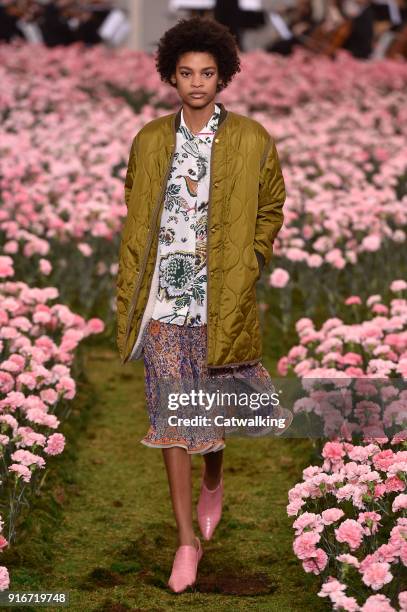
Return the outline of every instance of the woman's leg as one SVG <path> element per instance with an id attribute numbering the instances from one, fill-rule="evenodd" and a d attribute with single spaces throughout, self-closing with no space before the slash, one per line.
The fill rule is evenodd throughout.
<path id="1" fill-rule="evenodd" d="M 172 447 L 170 448 L 163 448 L 162 451 L 166 468 L 173 510 L 178 530 L 179 546 L 184 545 L 194 545 L 197 547 L 192 519 L 192 488 L 191 465 L 191 455 L 187 453 L 185 449 L 180 447 Z"/>
<path id="2" fill-rule="evenodd" d="M 223 455 L 223 449 L 216 452 L 210 452 L 203 455 L 205 463 L 205 467 L 204 482 L 208 489 L 215 489 L 218 485 L 220 481 L 222 471 Z"/>

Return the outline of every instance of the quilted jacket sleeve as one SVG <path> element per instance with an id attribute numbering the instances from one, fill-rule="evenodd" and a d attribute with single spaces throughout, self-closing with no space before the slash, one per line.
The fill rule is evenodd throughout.
<path id="1" fill-rule="evenodd" d="M 127 275 L 128 271 L 125 266 L 124 249 L 127 247 L 123 240 L 123 233 L 122 235 L 119 254 L 118 269 L 116 284 L 117 325 L 116 336 L 119 352 L 122 356 L 125 348 L 124 343 L 126 331 L 129 296 L 128 298 Z M 129 154 L 128 163 L 124 186 L 124 193 L 125 203 L 128 209 L 128 207 L 136 169 L 136 148 L 137 142 L 136 137 L 134 137 Z"/>
<path id="2" fill-rule="evenodd" d="M 137 135 L 133 140 L 131 147 L 129 156 L 124 188 L 125 192 L 125 202 L 128 209 L 130 195 L 134 179 L 136 164 L 136 155 L 137 139 Z"/>
<path id="3" fill-rule="evenodd" d="M 283 224 L 284 216 L 282 210 L 286 197 L 285 185 L 280 165 L 280 163 L 274 139 L 270 137 L 263 155 L 263 162 L 261 167 L 259 184 L 258 207 L 254 243 L 254 247 L 261 269 L 264 265 L 268 265 L 272 257 L 274 240 Z"/>

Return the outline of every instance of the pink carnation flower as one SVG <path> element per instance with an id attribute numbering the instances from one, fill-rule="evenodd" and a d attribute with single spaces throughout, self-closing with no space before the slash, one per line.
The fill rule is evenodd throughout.
<path id="1" fill-rule="evenodd" d="M 9 589 L 10 584 L 10 580 L 8 571 L 6 567 L 2 566 L 0 566 L 0 591 L 3 591 Z"/>
<path id="2" fill-rule="evenodd" d="M 360 354 L 353 352 L 346 352 L 341 358 L 341 362 L 343 365 L 358 366 L 362 364 L 363 362 L 362 356 Z"/>
<path id="3" fill-rule="evenodd" d="M 0 551 L 1 551 L 7 547 L 8 545 L 9 544 L 7 540 L 4 536 L 0 535 Z M 0 521 L 0 526 L 1 524 L 1 519 Z"/>
<path id="4" fill-rule="evenodd" d="M 356 549 L 360 546 L 362 540 L 363 534 L 363 529 L 361 525 L 356 521 L 352 519 L 346 519 L 339 527 L 335 529 L 335 535 L 338 541 L 344 543 L 348 544 L 352 551 Z"/>
<path id="5" fill-rule="evenodd" d="M 293 550 L 299 559 L 304 560 L 316 556 L 316 545 L 320 539 L 320 535 L 316 532 L 303 532 L 300 536 L 296 537 L 293 543 Z"/>
<path id="6" fill-rule="evenodd" d="M 42 469 L 45 465 L 45 460 L 41 457 L 29 451 L 21 449 L 16 451 L 11 455 L 11 460 L 19 462 L 23 465 L 28 466 L 36 465 Z"/>
<path id="7" fill-rule="evenodd" d="M 394 476 L 387 479 L 384 484 L 386 489 L 387 494 L 388 493 L 393 492 L 401 492 L 405 490 L 405 485 L 403 481 L 399 478 L 396 476 Z"/>
<path id="8" fill-rule="evenodd" d="M 385 596 L 381 594 L 377 594 L 369 597 L 361 608 L 361 612 L 397 612 L 391 605 L 390 600 Z"/>
<path id="9" fill-rule="evenodd" d="M 407 591 L 403 591 L 399 594 L 398 599 L 399 597 L 400 612 L 407 612 Z"/>
<path id="10" fill-rule="evenodd" d="M 381 525 L 380 521 L 381 515 L 375 512 L 361 512 L 358 517 L 358 521 L 364 529 L 364 535 L 371 535 L 377 532 L 380 525 Z"/>
<path id="11" fill-rule="evenodd" d="M 344 449 L 342 444 L 338 442 L 327 442 L 324 446 L 322 452 L 322 456 L 327 459 L 329 459 L 333 462 L 340 461 L 344 457 L 345 453 Z"/>
<path id="12" fill-rule="evenodd" d="M 390 290 L 393 292 L 399 292 L 404 290 L 407 289 L 407 282 L 404 280 L 394 280 L 390 285 Z"/>
<path id="13" fill-rule="evenodd" d="M 49 455 L 56 455 L 61 454 L 63 450 L 65 445 L 65 437 L 60 433 L 55 433 L 48 437 L 47 444 L 43 450 Z"/>
<path id="14" fill-rule="evenodd" d="M 48 259 L 42 258 L 40 258 L 39 263 L 40 270 L 42 274 L 47 275 L 49 275 L 52 270 L 52 266 Z"/>
<path id="15" fill-rule="evenodd" d="M 326 510 L 321 513 L 322 517 L 322 520 L 325 525 L 329 525 L 337 521 L 344 516 L 344 511 L 338 508 L 332 508 Z"/>
<path id="16" fill-rule="evenodd" d="M 345 591 L 346 587 L 345 585 L 341 583 L 336 579 L 330 576 L 327 581 L 323 584 L 321 589 L 318 593 L 318 596 L 325 597 L 329 596 L 331 598 L 343 594 L 343 591 Z"/>
<path id="17" fill-rule="evenodd" d="M 350 554 L 343 554 L 336 556 L 336 559 L 341 562 L 350 565 L 352 565 L 357 568 L 359 567 L 359 563 L 358 559 L 354 556 Z"/>
<path id="18" fill-rule="evenodd" d="M 306 502 L 303 500 L 299 498 L 292 501 L 288 504 L 286 509 L 287 511 L 287 515 L 290 516 L 296 516 L 302 507 Z"/>
<path id="19" fill-rule="evenodd" d="M 305 572 L 309 573 L 313 573 L 317 575 L 324 570 L 326 566 L 328 561 L 328 557 L 325 551 L 321 548 L 317 548 L 315 552 L 315 556 L 311 558 L 303 560 L 302 563 Z"/>
<path id="20" fill-rule="evenodd" d="M 362 301 L 360 297 L 358 296 L 349 296 L 345 301 L 345 305 L 351 305 L 358 304 L 358 305 L 362 303 Z"/>
<path id="21" fill-rule="evenodd" d="M 372 460 L 374 467 L 381 470 L 387 471 L 388 467 L 395 461 L 395 457 L 394 452 L 390 449 L 386 449 L 375 454 Z"/>
<path id="22" fill-rule="evenodd" d="M 87 321 L 86 326 L 86 333 L 89 334 L 95 334 L 103 332 L 105 328 L 105 325 L 103 321 L 99 318 L 92 318 Z"/>
<path id="23" fill-rule="evenodd" d="M 12 464 L 7 468 L 11 472 L 15 472 L 17 475 L 17 477 L 22 477 L 22 478 L 25 482 L 29 482 L 30 481 L 32 472 L 31 471 L 28 467 L 20 464 Z"/>
<path id="24" fill-rule="evenodd" d="M 375 591 L 381 589 L 383 586 L 391 581 L 393 577 L 389 570 L 391 564 L 384 562 L 374 562 L 368 566 L 366 570 L 363 572 L 362 579 L 365 584 L 370 587 Z"/>
<path id="25" fill-rule="evenodd" d="M 314 513 L 304 512 L 293 522 L 293 527 L 296 531 L 296 535 L 299 535 L 304 532 L 304 529 L 320 532 L 322 532 L 324 528 L 322 521 L 321 516 Z"/>
<path id="26" fill-rule="evenodd" d="M 360 608 L 355 598 L 346 596 L 343 594 L 341 594 L 334 599 L 335 608 L 333 609 L 340 610 L 344 610 L 347 612 L 359 612 Z"/>
<path id="27" fill-rule="evenodd" d="M 288 373 L 288 368 L 289 362 L 287 357 L 283 355 L 279 360 L 277 364 L 277 371 L 280 376 L 286 376 Z"/>
<path id="28" fill-rule="evenodd" d="M 277 288 L 282 288 L 286 286 L 288 282 L 290 277 L 287 271 L 282 268 L 276 268 L 269 277 L 269 282 L 270 286 Z"/>
<path id="29" fill-rule="evenodd" d="M 397 512 L 401 510 L 406 510 L 407 508 L 407 494 L 402 494 L 398 495 L 394 500 L 392 506 L 392 510 L 393 512 Z"/>
<path id="30" fill-rule="evenodd" d="M 373 493 L 373 497 L 383 497 L 383 496 L 386 492 L 386 485 L 382 482 L 380 483 L 375 485 L 374 491 Z"/>
<path id="31" fill-rule="evenodd" d="M 391 563 L 398 557 L 398 546 L 390 543 L 388 544 L 384 544 L 379 547 L 375 552 L 376 560 Z"/>

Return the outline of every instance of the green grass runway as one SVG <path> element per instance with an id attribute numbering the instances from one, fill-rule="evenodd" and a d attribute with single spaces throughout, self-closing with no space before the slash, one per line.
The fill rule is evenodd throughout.
<path id="1" fill-rule="evenodd" d="M 304 573 L 292 550 L 292 519 L 286 516 L 287 491 L 299 480 L 302 468 L 310 463 L 311 445 L 307 440 L 266 438 L 260 439 L 228 438 L 224 456 L 225 495 L 223 516 L 210 543 L 201 539 L 204 550 L 195 590 L 176 595 L 166 588 L 177 543 L 176 533 L 161 450 L 146 447 L 139 442 L 149 426 L 144 403 L 144 380 L 141 360 L 121 366 L 116 352 L 104 347 L 88 346 L 81 355 L 86 374 L 79 385 L 73 412 L 62 429 L 67 438 L 67 446 L 61 457 L 51 459 L 49 473 L 38 498 L 34 500 L 25 523 L 19 526 L 19 540 L 1 557 L 11 574 L 11 591 L 63 590 L 69 592 L 69 607 L 46 607 L 47 611 L 70 609 L 75 612 L 144 610 L 149 612 L 172 610 L 206 610 L 311 611 L 328 610 L 327 604 L 317 596 L 318 580 Z M 193 456 L 194 507 L 199 496 L 201 456 Z M 38 608 L 20 607 L 25 611 Z M 195 512 L 196 533 L 199 533 Z"/>

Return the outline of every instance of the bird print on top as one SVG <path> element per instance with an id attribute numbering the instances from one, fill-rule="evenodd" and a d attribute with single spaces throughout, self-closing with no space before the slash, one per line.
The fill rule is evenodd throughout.
<path id="1" fill-rule="evenodd" d="M 176 136 L 176 148 L 167 183 L 159 232 L 157 263 L 159 270 L 158 292 L 156 298 L 152 318 L 160 321 L 179 325 L 198 326 L 206 323 L 207 289 L 206 251 L 207 245 L 207 216 L 209 192 L 211 150 L 220 115 L 220 108 L 216 103 L 214 112 L 199 134 L 193 134 L 186 125 L 182 108 L 180 123 Z"/>

